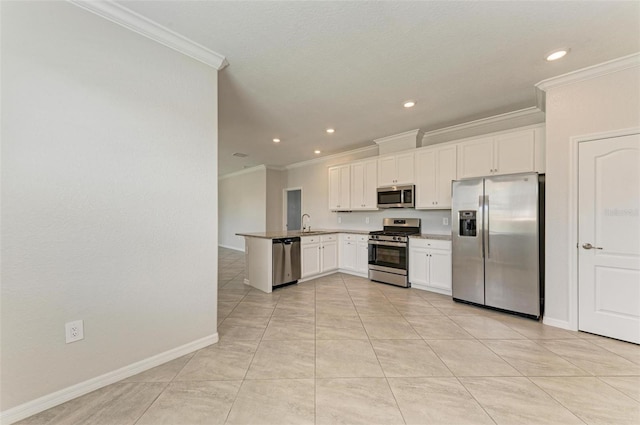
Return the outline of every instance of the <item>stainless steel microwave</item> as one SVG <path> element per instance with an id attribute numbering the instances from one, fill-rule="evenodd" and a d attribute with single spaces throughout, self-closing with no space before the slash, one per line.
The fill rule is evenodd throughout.
<path id="1" fill-rule="evenodd" d="M 415 185 L 408 185 L 404 186 L 396 186 L 380 188 L 377 189 L 377 204 L 378 208 L 411 208 L 415 207 L 415 200 L 414 195 L 415 189 Z"/>

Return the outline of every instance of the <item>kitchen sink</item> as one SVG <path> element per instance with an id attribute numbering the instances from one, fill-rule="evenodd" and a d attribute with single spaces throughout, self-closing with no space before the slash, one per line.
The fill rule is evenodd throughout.
<path id="1" fill-rule="evenodd" d="M 301 236 L 307 235 L 311 235 L 325 233 L 329 233 L 326 231 L 306 231 L 302 232 L 302 231 L 300 232 Z"/>

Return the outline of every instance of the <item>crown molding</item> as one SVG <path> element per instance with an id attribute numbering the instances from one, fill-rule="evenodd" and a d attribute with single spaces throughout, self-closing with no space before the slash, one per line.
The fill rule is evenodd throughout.
<path id="1" fill-rule="evenodd" d="M 451 133 L 455 132 L 498 123 L 515 119 L 536 115 L 543 112 L 537 107 L 531 107 L 497 115 L 472 121 L 435 130 L 431 131 L 425 132 L 423 136 L 423 140 L 431 136 L 439 135 L 447 133 Z"/>
<path id="2" fill-rule="evenodd" d="M 212 67 L 220 71 L 229 64 L 225 57 L 155 22 L 111 0 L 66 0 L 71 3 L 148 38 Z"/>
<path id="3" fill-rule="evenodd" d="M 272 167 L 267 167 L 267 166 L 263 164 L 255 166 L 226 174 L 218 176 L 218 180 L 222 180 L 234 177 L 259 171 L 266 170 Z"/>
<path id="4" fill-rule="evenodd" d="M 321 163 L 333 160 L 342 157 L 350 155 L 363 153 L 371 151 L 376 155 L 378 154 L 378 146 L 377 145 L 373 146 L 368 146 L 344 152 L 334 154 L 322 157 L 312 159 L 288 165 L 284 167 L 287 170 Z"/>
<path id="5" fill-rule="evenodd" d="M 554 77 L 541 81 L 534 86 L 542 91 L 546 91 L 549 89 L 590 79 L 631 68 L 640 66 L 640 53 L 636 53 L 578 70 Z"/>
<path id="6" fill-rule="evenodd" d="M 403 140 L 411 137 L 412 138 L 421 139 L 423 131 L 419 129 L 414 129 L 416 130 L 412 130 L 397 134 L 376 139 L 374 139 L 374 142 L 379 145 L 400 140 Z"/>

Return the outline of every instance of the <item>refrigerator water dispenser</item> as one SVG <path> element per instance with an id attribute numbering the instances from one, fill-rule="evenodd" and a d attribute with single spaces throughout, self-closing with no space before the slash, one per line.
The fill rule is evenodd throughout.
<path id="1" fill-rule="evenodd" d="M 476 217 L 476 211 L 470 210 L 472 211 L 459 211 L 459 219 L 460 223 L 459 228 L 459 235 L 462 236 L 473 237 L 477 236 Z"/>

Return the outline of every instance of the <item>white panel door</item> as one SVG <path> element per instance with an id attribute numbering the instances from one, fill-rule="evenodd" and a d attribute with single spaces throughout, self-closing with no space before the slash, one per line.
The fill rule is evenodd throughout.
<path id="1" fill-rule="evenodd" d="M 640 134 L 579 143 L 579 190 L 578 245 L 579 329 L 585 331 L 640 344 L 640 138 Z"/>

